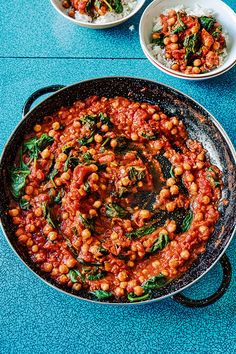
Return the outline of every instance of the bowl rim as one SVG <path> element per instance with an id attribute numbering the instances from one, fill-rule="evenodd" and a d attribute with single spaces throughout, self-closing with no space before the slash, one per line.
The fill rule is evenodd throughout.
<path id="1" fill-rule="evenodd" d="M 32 269 L 23 259 L 14 247 L 9 238 L 3 226 L 1 215 L 0 216 L 0 225 L 4 236 L 7 242 L 20 261 L 37 277 L 47 285 L 56 290 L 60 292 L 75 298 L 79 300 L 83 300 L 92 303 L 96 303 L 105 305 L 126 306 L 137 306 L 141 305 L 150 304 L 164 299 L 171 298 L 178 293 L 179 293 L 191 286 L 209 272 L 219 260 L 225 252 L 231 243 L 236 231 L 236 225 L 234 226 L 230 236 L 226 244 L 222 250 L 219 254 L 207 269 L 203 270 L 201 274 L 195 279 L 194 279 L 180 289 L 177 290 L 162 296 L 161 297 L 133 303 L 112 303 L 105 301 L 100 301 L 95 299 L 91 299 L 85 298 L 73 293 L 68 291 L 68 292 L 58 286 L 58 287 L 45 279 Z M 123 79 L 135 79 L 147 81 L 151 83 L 157 84 L 163 86 L 168 89 L 173 90 L 178 93 L 184 96 L 192 101 L 201 108 L 207 113 L 214 124 L 223 136 L 229 148 L 233 158 L 233 159 L 236 164 L 236 151 L 232 142 L 228 135 L 224 129 L 215 117 L 203 106 L 197 101 L 187 94 L 171 86 L 157 81 L 144 78 L 140 77 L 124 76 L 107 76 L 105 77 L 97 77 L 83 80 L 66 86 L 53 93 L 49 96 L 45 98 L 33 107 L 19 122 L 11 133 L 5 145 L 0 158 L 0 165 L 2 164 L 2 160 L 8 145 L 24 119 L 26 119 L 32 112 L 35 109 L 52 96 L 56 96 L 59 92 L 80 84 L 95 80 L 116 79 L 122 78 Z"/>
<path id="2" fill-rule="evenodd" d="M 193 81 L 210 79 L 216 77 L 225 73 L 234 67 L 236 63 L 236 60 L 229 66 L 219 72 L 212 74 L 210 75 L 212 76 L 205 76 L 193 75 L 189 75 L 187 76 L 183 74 L 182 75 L 178 72 L 173 72 L 168 68 L 164 66 L 159 65 L 159 62 L 155 61 L 148 51 L 144 48 L 142 47 L 144 53 L 149 61 L 155 66 L 163 72 L 168 74 L 174 77 L 187 80 L 191 80 Z"/>
<path id="3" fill-rule="evenodd" d="M 139 27 L 139 38 L 142 49 L 145 55 L 149 60 L 152 59 L 152 64 L 157 65 L 159 69 L 169 74 L 169 75 L 184 79 L 193 80 L 198 80 L 212 78 L 218 76 L 231 69 L 236 63 L 236 55 L 228 65 L 223 68 L 223 67 L 227 62 L 227 56 L 225 62 L 221 65 L 214 69 L 206 73 L 200 74 L 186 74 L 177 72 L 167 67 L 158 61 L 152 54 L 148 49 L 143 37 L 143 22 L 149 10 L 156 5 L 167 0 L 153 0 L 144 10 L 140 20 Z M 218 4 L 227 9 L 235 18 L 236 23 L 236 14 L 233 9 L 221 0 L 217 0 Z M 194 4 L 191 2 L 190 0 L 190 4 Z M 154 17 L 152 17 L 153 22 Z M 220 69 L 222 66 L 222 70 Z M 213 72 L 217 70 L 217 72 Z"/>
<path id="4" fill-rule="evenodd" d="M 136 6 L 134 8 L 128 15 L 117 20 L 104 23 L 100 23 L 86 22 L 78 20 L 69 16 L 60 9 L 55 2 L 57 0 L 50 0 L 51 3 L 58 13 L 62 15 L 63 17 L 77 25 L 79 25 L 83 27 L 87 27 L 91 28 L 98 29 L 106 28 L 110 26 L 115 26 L 120 24 L 124 22 L 136 14 L 141 8 L 144 4 L 146 0 L 137 0 Z"/>

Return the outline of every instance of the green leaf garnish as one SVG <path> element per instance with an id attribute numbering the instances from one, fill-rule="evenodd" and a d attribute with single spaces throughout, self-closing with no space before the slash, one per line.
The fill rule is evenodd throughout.
<path id="1" fill-rule="evenodd" d="M 138 296 L 133 293 L 128 293 L 127 297 L 130 302 L 136 302 L 146 300 L 150 298 L 150 294 L 148 293 L 145 294 L 141 296 Z"/>
<path id="2" fill-rule="evenodd" d="M 158 251 L 158 250 L 162 250 L 169 242 L 170 241 L 168 235 L 166 234 L 162 235 L 160 235 L 154 242 L 149 252 L 150 253 L 154 253 Z"/>
<path id="3" fill-rule="evenodd" d="M 156 230 L 158 226 L 155 224 L 151 224 L 153 225 L 148 225 L 131 232 L 126 234 L 126 238 L 127 237 L 131 239 L 136 239 L 146 235 L 151 234 Z"/>
<path id="4" fill-rule="evenodd" d="M 109 203 L 111 204 L 106 204 L 106 213 L 107 217 L 112 218 L 124 218 L 128 216 L 128 212 L 126 210 L 116 203 Z"/>
<path id="5" fill-rule="evenodd" d="M 93 290 L 95 291 L 91 291 L 90 293 L 97 297 L 99 300 L 103 300 L 111 298 L 114 295 L 110 292 L 109 292 L 101 290 Z"/>
<path id="6" fill-rule="evenodd" d="M 191 209 L 184 219 L 182 224 L 181 227 L 181 228 L 183 232 L 187 232 L 190 228 L 193 218 L 193 211 L 192 213 Z"/>
<path id="7" fill-rule="evenodd" d="M 162 274 L 161 273 L 156 276 L 154 276 L 149 279 L 142 284 L 142 286 L 145 290 L 149 290 L 156 289 L 163 287 L 167 282 L 166 277 Z"/>

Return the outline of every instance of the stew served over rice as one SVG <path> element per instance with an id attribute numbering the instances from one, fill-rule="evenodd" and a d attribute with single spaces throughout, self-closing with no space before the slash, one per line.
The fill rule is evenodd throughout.
<path id="1" fill-rule="evenodd" d="M 63 107 L 52 115 L 44 118 L 42 124 L 36 124 L 32 132 L 26 136 L 14 165 L 11 169 L 11 192 L 13 197 L 9 207 L 9 214 L 15 227 L 15 234 L 19 242 L 27 247 L 29 256 L 40 268 L 59 284 L 71 288 L 73 292 L 78 293 L 82 290 L 92 293 L 96 299 L 127 298 L 130 302 L 149 299 L 152 289 L 158 289 L 188 270 L 193 261 L 202 253 L 219 217 L 218 206 L 222 186 L 220 169 L 210 163 L 200 142 L 189 139 L 185 126 L 178 117 L 164 114 L 158 106 L 147 103 L 135 102 L 123 97 L 110 98 L 93 96 L 83 101 L 77 101 L 70 107 Z"/>

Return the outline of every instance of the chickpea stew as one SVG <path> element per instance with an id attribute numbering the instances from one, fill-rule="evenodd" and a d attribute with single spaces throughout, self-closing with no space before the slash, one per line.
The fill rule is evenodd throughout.
<path id="1" fill-rule="evenodd" d="M 143 102 L 135 102 L 123 97 L 111 98 L 92 96 L 83 101 L 77 101 L 70 107 L 64 107 L 50 116 L 46 116 L 42 123 L 35 125 L 33 131 L 26 136 L 11 172 L 11 188 L 12 198 L 8 211 L 15 229 L 15 235 L 19 243 L 25 246 L 32 261 L 46 274 L 60 285 L 70 288 L 72 292 L 79 294 L 82 290 L 91 293 L 96 299 L 103 300 L 114 298 L 134 302 L 149 299 L 153 290 L 159 289 L 188 270 L 191 265 L 204 250 L 207 241 L 213 233 L 215 224 L 219 218 L 218 205 L 221 195 L 222 183 L 220 170 L 211 164 L 201 143 L 190 139 L 183 123 L 178 117 L 166 115 L 158 106 Z"/>
<path id="2" fill-rule="evenodd" d="M 168 64 L 172 70 L 186 74 L 200 74 L 208 72 L 222 64 L 224 56 L 226 55 L 226 40 L 223 34 L 221 25 L 212 15 L 204 16 L 188 15 L 188 11 L 184 9 L 178 11 L 171 9 L 165 14 L 160 14 L 160 21 L 161 29 L 155 30 L 156 26 L 155 26 L 151 37 L 151 41 L 154 54 L 157 47 L 164 49 L 162 62 Z M 160 56 L 159 49 L 157 54 Z"/>

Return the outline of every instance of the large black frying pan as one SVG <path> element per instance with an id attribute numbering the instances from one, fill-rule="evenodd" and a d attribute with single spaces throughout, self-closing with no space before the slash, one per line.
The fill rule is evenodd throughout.
<path id="1" fill-rule="evenodd" d="M 43 117 L 51 114 L 62 106 L 70 105 L 78 99 L 84 99 L 91 95 L 111 97 L 120 96 L 139 101 L 144 101 L 154 104 L 158 104 L 164 112 L 181 118 L 188 130 L 190 137 L 201 142 L 207 150 L 212 162 L 218 166 L 223 173 L 224 188 L 222 194 L 222 201 L 219 207 L 221 215 L 220 219 L 216 226 L 215 231 L 208 242 L 205 253 L 201 254 L 198 259 L 184 275 L 160 289 L 153 292 L 150 300 L 144 302 L 148 303 L 170 297 L 186 306 L 201 307 L 209 305 L 221 297 L 228 288 L 231 278 L 231 268 L 228 258 L 224 253 L 232 238 L 235 230 L 236 218 L 236 156 L 235 151 L 228 137 L 220 125 L 212 115 L 196 102 L 182 93 L 164 85 L 143 79 L 124 77 L 109 77 L 85 81 L 65 87 L 59 85 L 43 88 L 34 93 L 26 102 L 23 112 L 23 119 L 17 127 L 10 138 L 3 153 L 0 165 L 0 212 L 3 229 L 9 243 L 24 263 L 44 281 L 56 288 L 80 298 L 94 301 L 93 296 L 85 292 L 75 294 L 69 289 L 60 286 L 50 279 L 29 259 L 26 249 L 17 243 L 11 221 L 6 212 L 10 198 L 9 185 L 9 167 L 13 164 L 16 152 L 21 144 L 26 133 L 30 131 L 36 122 L 40 122 Z M 223 279 L 220 287 L 215 294 L 203 300 L 190 300 L 179 292 L 191 285 L 208 271 L 218 260 L 221 264 L 223 269 Z M 30 111 L 31 104 L 42 94 L 57 91 Z M 114 299 L 108 302 L 116 304 L 121 303 Z"/>

